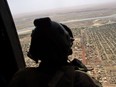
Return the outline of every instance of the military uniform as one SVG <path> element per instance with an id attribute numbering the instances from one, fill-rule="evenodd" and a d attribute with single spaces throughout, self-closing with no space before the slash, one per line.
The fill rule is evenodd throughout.
<path id="1" fill-rule="evenodd" d="M 51 67 L 43 68 L 45 67 L 40 68 L 42 67 L 34 68 L 28 68 L 21 70 L 16 73 L 9 86 L 10 87 L 102 87 L 100 83 L 96 83 L 95 79 L 91 78 L 89 75 L 82 71 L 78 70 L 74 70 L 74 67 L 69 65 L 65 66 L 64 66 L 58 69 L 57 68 L 57 72 L 53 67 L 49 68 Z"/>

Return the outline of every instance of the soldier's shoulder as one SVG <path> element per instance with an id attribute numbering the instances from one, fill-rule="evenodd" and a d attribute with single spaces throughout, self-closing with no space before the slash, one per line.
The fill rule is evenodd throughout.
<path id="1" fill-rule="evenodd" d="M 80 85 L 81 84 L 81 85 L 85 85 L 84 87 L 86 86 L 87 87 L 91 86 L 91 87 L 102 87 L 102 84 L 98 81 L 96 79 L 89 75 L 89 74 L 87 74 L 87 73 L 79 70 L 75 70 L 75 83 L 77 84 L 77 83 L 81 83 L 77 85 Z M 83 86 L 82 86 L 83 87 Z"/>

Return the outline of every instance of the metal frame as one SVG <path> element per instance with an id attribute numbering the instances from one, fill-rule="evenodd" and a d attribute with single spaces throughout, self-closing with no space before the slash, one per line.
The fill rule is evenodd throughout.
<path id="1" fill-rule="evenodd" d="M 1 49 L 0 47 L 2 57 L 0 57 L 0 75 L 1 73 L 3 74 L 5 75 L 3 76 L 10 80 L 12 76 L 17 70 L 25 67 L 25 63 L 24 58 L 22 51 L 21 45 L 19 40 L 15 25 L 10 11 L 8 4 L 6 0 L 0 0 L 0 33 L 1 31 L 0 35 L 1 33 L 0 37 L 1 43 L 0 42 L 1 47 L 0 45 Z M 5 37 L 2 37 L 2 33 L 3 35 Z"/>

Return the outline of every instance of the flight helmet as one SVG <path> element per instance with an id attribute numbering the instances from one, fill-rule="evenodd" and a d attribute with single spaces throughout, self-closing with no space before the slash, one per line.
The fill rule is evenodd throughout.
<path id="1" fill-rule="evenodd" d="M 28 56 L 37 62 L 38 60 L 45 61 L 50 61 L 48 60 L 53 61 L 62 58 L 61 60 L 66 60 L 67 56 L 72 54 L 72 50 L 71 49 L 73 40 L 73 36 L 71 31 L 66 25 L 53 21 L 48 17 L 43 18 L 35 19 L 34 22 L 35 29 L 32 31 L 31 38 L 30 48 L 29 49 Z"/>

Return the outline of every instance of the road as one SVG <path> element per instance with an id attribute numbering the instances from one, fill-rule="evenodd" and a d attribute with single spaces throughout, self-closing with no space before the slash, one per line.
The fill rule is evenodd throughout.
<path id="1" fill-rule="evenodd" d="M 60 22 L 62 23 L 67 23 L 74 22 L 85 21 L 89 20 L 102 19 L 114 17 L 116 18 L 116 14 L 112 14 L 114 15 L 105 16 L 99 17 L 90 18 L 80 19 L 71 20 L 65 21 Z"/>
<path id="2" fill-rule="evenodd" d="M 116 18 L 116 14 L 114 14 L 112 15 L 100 17 L 89 18 L 79 19 L 71 20 L 63 21 L 59 22 L 64 24 L 67 23 L 75 22 L 84 21 L 90 20 L 101 19 L 109 18 L 113 17 Z M 28 33 L 32 31 L 33 28 L 34 30 L 34 27 L 28 27 L 30 28 L 26 28 L 18 30 L 17 29 L 18 35 L 19 35 Z"/>
<path id="3" fill-rule="evenodd" d="M 33 28 L 34 30 L 34 27 L 28 27 L 30 28 L 26 28 L 18 30 L 17 31 L 18 35 L 20 35 L 28 33 L 32 31 Z"/>

